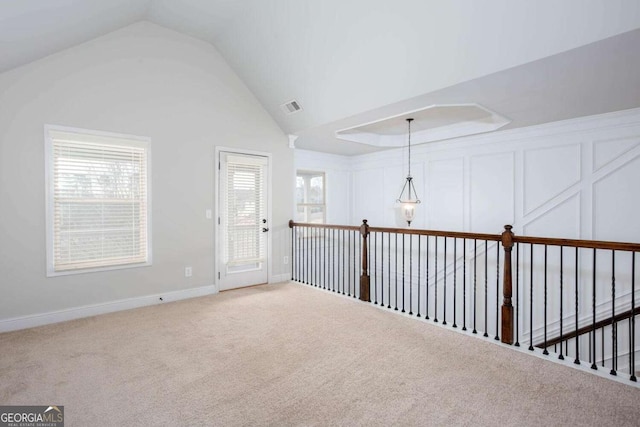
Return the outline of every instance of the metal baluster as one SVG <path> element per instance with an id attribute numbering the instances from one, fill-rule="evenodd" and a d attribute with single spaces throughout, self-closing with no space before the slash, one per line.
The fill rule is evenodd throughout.
<path id="1" fill-rule="evenodd" d="M 516 276 L 515 299 L 515 309 L 516 313 L 515 317 L 516 327 L 516 331 L 515 329 L 516 335 L 515 346 L 520 348 L 519 337 L 519 264 L 520 266 L 519 259 L 520 247 L 519 243 L 516 243 Z"/>
<path id="2" fill-rule="evenodd" d="M 345 238 L 345 230 L 341 230 L 342 237 L 341 242 L 341 246 L 340 244 L 342 255 L 342 295 L 345 295 L 345 269 L 346 271 L 345 264 L 346 264 L 345 255 L 346 250 L 344 245 L 345 241 L 344 236 Z"/>
<path id="3" fill-rule="evenodd" d="M 297 235 L 296 226 L 292 226 L 292 251 L 291 255 L 292 271 L 292 281 L 298 281 L 298 267 L 297 256 L 298 252 L 297 247 L 298 242 Z"/>
<path id="4" fill-rule="evenodd" d="M 528 349 L 532 352 L 534 350 L 533 343 L 533 244 L 530 244 L 530 263 L 529 267 L 530 271 L 530 311 L 529 309 L 530 315 L 530 345 Z"/>
<path id="5" fill-rule="evenodd" d="M 362 239 L 359 235 L 359 231 L 354 231 L 354 243 L 356 238 L 360 245 L 356 246 L 354 244 L 354 264 L 355 262 L 354 271 L 354 290 L 353 297 L 357 299 L 357 294 L 359 294 L 359 278 L 362 274 Z M 355 253 L 358 247 L 357 256 Z"/>
<path id="6" fill-rule="evenodd" d="M 600 329 L 601 333 L 601 366 L 605 368 L 605 336 L 604 331 L 605 333 L 605 328 L 604 326 Z M 612 357 L 612 365 L 613 363 L 613 355 Z M 613 328 L 613 324 L 612 322 L 612 326 Z"/>
<path id="7" fill-rule="evenodd" d="M 328 264 L 326 260 L 327 260 L 327 249 L 328 247 L 326 242 L 327 238 L 326 229 L 322 228 L 318 232 L 323 234 L 319 235 L 321 247 L 322 247 L 320 255 L 320 271 L 319 273 L 321 277 L 322 284 L 322 288 L 326 290 L 328 289 L 326 269 Z"/>
<path id="8" fill-rule="evenodd" d="M 548 289 L 547 284 L 547 276 L 548 276 L 547 272 L 548 268 L 547 259 L 548 246 L 544 244 L 544 347 L 543 354 L 548 355 L 549 353 L 547 349 L 547 293 Z"/>
<path id="9" fill-rule="evenodd" d="M 426 239 L 426 269 L 425 273 L 426 275 L 425 296 L 426 300 L 425 313 L 425 320 L 429 320 L 429 264 L 429 237 L 427 234 Z"/>
<path id="10" fill-rule="evenodd" d="M 389 233 L 388 238 L 388 249 L 389 247 L 388 256 L 388 303 L 387 308 L 390 309 L 391 307 L 391 233 Z"/>
<path id="11" fill-rule="evenodd" d="M 402 308 L 401 312 L 404 313 L 405 311 L 405 235 L 403 232 L 402 237 Z"/>
<path id="12" fill-rule="evenodd" d="M 474 268 L 473 291 L 473 329 L 472 333 L 477 335 L 477 330 L 476 326 L 477 320 L 477 241 L 478 240 L 474 239 Z"/>
<path id="13" fill-rule="evenodd" d="M 296 273 L 297 281 L 303 282 L 303 257 L 302 259 L 304 241 L 300 235 L 300 228 L 296 226 L 296 236 L 295 234 L 296 242 L 296 259 L 297 257 L 296 267 L 297 275 Z M 300 247 L 302 243 L 302 248 Z"/>
<path id="14" fill-rule="evenodd" d="M 384 264 L 385 266 L 384 259 L 384 233 L 381 233 L 381 282 L 380 286 L 381 290 L 381 300 L 380 305 L 384 307 Z"/>
<path id="15" fill-rule="evenodd" d="M 329 229 L 324 229 L 325 252 L 325 274 L 324 276 L 326 289 L 329 290 L 331 289 L 331 284 L 329 280 L 329 269 L 330 265 L 329 261 L 330 255 L 329 248 L 330 250 L 329 241 Z"/>
<path id="16" fill-rule="evenodd" d="M 615 304 L 616 300 L 615 285 L 615 250 L 612 250 L 612 282 L 611 286 L 612 298 L 612 363 L 611 361 L 612 367 L 610 373 L 612 375 L 617 375 L 616 371 L 617 369 L 617 323 L 615 320 Z M 634 349 L 630 349 L 630 352 L 636 350 Z M 604 358 L 604 351 L 603 353 L 603 360 Z M 603 329 L 604 332 L 604 326 Z"/>
<path id="17" fill-rule="evenodd" d="M 484 284 L 484 332 L 483 336 L 488 338 L 488 242 L 489 241 L 485 240 L 484 255 L 484 271 L 485 275 Z"/>
<path id="18" fill-rule="evenodd" d="M 374 269 L 373 273 L 374 293 L 374 304 L 377 305 L 377 233 L 373 232 L 374 244 Z"/>
<path id="19" fill-rule="evenodd" d="M 295 279 L 295 267 L 294 248 L 295 244 L 294 241 L 294 237 L 295 227 L 292 227 L 291 230 L 291 280 L 294 281 Z"/>
<path id="20" fill-rule="evenodd" d="M 310 275 L 310 261 L 311 257 L 310 242 L 310 235 L 309 228 L 305 227 L 304 229 L 303 227 L 306 243 L 306 247 L 305 262 L 306 266 L 305 271 L 305 283 L 307 284 L 311 284 Z"/>
<path id="21" fill-rule="evenodd" d="M 337 280 L 336 274 L 337 270 L 336 259 L 336 230 L 332 228 L 331 233 L 331 273 L 332 289 L 335 294 L 336 289 L 339 284 Z"/>
<path id="22" fill-rule="evenodd" d="M 591 363 L 591 357 L 595 357 L 595 352 L 596 333 L 593 331 L 588 331 L 590 332 L 586 335 L 589 335 L 589 363 Z M 591 349 L 591 342 L 593 342 L 593 347 L 594 349 L 592 353 Z M 590 368 L 595 369 L 598 369 L 597 365 L 595 368 L 593 366 Z M 593 362 L 595 366 L 595 359 Z"/>
<path id="23" fill-rule="evenodd" d="M 300 228 L 296 226 L 296 233 L 295 237 L 296 243 L 296 280 L 299 282 L 303 282 L 303 257 L 302 259 L 304 241 L 300 234 Z"/>
<path id="24" fill-rule="evenodd" d="M 318 237 L 320 249 L 319 255 L 319 280 L 320 278 L 319 285 L 321 282 L 322 289 L 326 290 L 326 277 L 325 273 L 326 265 L 325 257 L 326 251 L 326 242 L 325 229 L 319 227 L 318 232 Z"/>
<path id="25" fill-rule="evenodd" d="M 635 275 L 636 277 L 635 268 L 635 252 L 632 252 L 632 274 L 631 285 L 632 289 L 631 298 L 631 303 L 632 315 L 630 319 L 631 323 L 630 342 L 630 349 L 635 349 L 635 295 Z M 630 380 L 636 382 L 637 380 L 635 373 L 635 351 L 630 351 Z"/>
<path id="26" fill-rule="evenodd" d="M 457 290 L 456 292 L 457 286 L 457 238 L 453 237 L 454 247 L 454 254 L 453 277 L 453 323 L 452 327 L 457 328 L 456 320 L 457 306 L 456 308 L 457 300 Z"/>
<path id="27" fill-rule="evenodd" d="M 592 303 L 593 319 L 592 328 L 593 340 L 592 344 L 593 344 L 592 352 L 593 354 L 590 361 L 592 362 L 591 368 L 597 370 L 596 357 L 595 337 L 596 311 L 596 250 L 594 247 L 593 252 L 593 270 L 592 274 L 593 278 Z"/>
<path id="28" fill-rule="evenodd" d="M 576 353 L 575 357 L 574 364 L 580 364 L 579 353 L 579 337 L 578 333 L 579 327 L 579 316 L 578 318 L 579 300 L 579 249 L 577 246 L 575 249 L 575 318 L 575 349 Z"/>
<path id="29" fill-rule="evenodd" d="M 443 320 L 442 325 L 446 325 L 447 300 L 446 296 L 447 292 L 447 238 L 445 235 L 444 240 L 444 268 L 443 275 L 444 273 L 443 292 Z"/>
<path id="30" fill-rule="evenodd" d="M 397 311 L 398 309 L 398 301 L 397 303 L 398 295 L 398 235 L 399 234 L 395 233 L 395 284 L 395 302 L 394 304 L 395 306 L 394 310 Z"/>
<path id="31" fill-rule="evenodd" d="M 418 265 L 418 272 L 417 295 L 417 318 L 421 317 L 420 310 L 420 304 L 421 300 L 420 295 L 421 289 L 421 235 L 418 235 L 418 255 L 417 259 Z"/>
<path id="32" fill-rule="evenodd" d="M 413 315 L 412 308 L 412 260 L 413 256 L 412 245 L 412 235 L 409 235 L 409 247 L 410 251 L 409 258 L 409 297 L 410 295 L 409 304 L 409 315 Z"/>
<path id="33" fill-rule="evenodd" d="M 438 236 L 435 236 L 435 263 L 434 267 L 435 285 L 434 289 L 435 293 L 434 298 L 434 322 L 438 322 L 437 316 L 438 314 Z"/>
<path id="34" fill-rule="evenodd" d="M 564 359 L 562 346 L 563 338 L 563 246 L 560 246 L 560 352 L 559 359 L 562 360 Z"/>
<path id="35" fill-rule="evenodd" d="M 466 262 L 467 264 L 466 250 L 467 242 L 465 237 L 463 240 L 463 325 L 462 330 L 465 331 L 467 330 L 466 323 L 466 316 L 467 312 L 466 301 Z"/>
<path id="36" fill-rule="evenodd" d="M 347 291 L 347 296 L 351 296 L 350 292 L 351 290 L 351 280 L 352 276 L 351 272 L 352 260 L 350 254 L 351 256 L 351 239 L 352 233 L 349 229 L 347 233 L 348 240 L 348 244 L 347 249 L 349 257 L 348 268 L 348 274 L 347 279 L 348 277 L 347 286 L 348 286 Z"/>
<path id="37" fill-rule="evenodd" d="M 313 284 L 313 286 L 317 287 L 318 285 L 316 278 L 317 274 L 317 264 L 316 260 L 317 252 L 317 247 L 315 227 L 311 228 L 312 250 L 312 275 L 311 280 Z"/>
<path id="38" fill-rule="evenodd" d="M 352 297 L 356 299 L 356 295 L 358 286 L 357 280 L 358 274 L 358 269 L 361 263 L 361 259 L 357 253 L 357 246 L 356 242 L 360 240 L 359 233 L 353 230 L 352 229 L 353 239 L 353 245 L 352 249 L 353 249 L 352 253 L 353 255 L 352 259 L 353 267 L 353 276 L 351 277 L 353 285 L 353 292 Z"/>
<path id="39" fill-rule="evenodd" d="M 499 312 L 500 310 L 499 297 L 500 281 L 499 283 L 500 275 L 500 245 L 496 242 L 496 334 L 494 338 L 495 340 L 499 340 Z"/>

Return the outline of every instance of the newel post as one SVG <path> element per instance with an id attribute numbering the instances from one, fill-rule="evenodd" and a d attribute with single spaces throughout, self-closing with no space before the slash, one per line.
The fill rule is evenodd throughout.
<path id="1" fill-rule="evenodd" d="M 367 239 L 369 235 L 369 226 L 364 218 L 363 223 L 360 227 L 360 233 L 362 237 L 362 273 L 360 279 L 360 300 L 370 302 L 370 280 L 368 268 L 368 254 Z"/>
<path id="2" fill-rule="evenodd" d="M 508 344 L 513 344 L 513 328 L 514 324 L 512 300 L 512 260 L 511 255 L 513 244 L 513 240 L 512 225 L 504 225 L 505 231 L 502 233 L 501 238 L 502 245 L 504 249 L 504 263 L 503 288 L 502 321 L 501 342 Z"/>

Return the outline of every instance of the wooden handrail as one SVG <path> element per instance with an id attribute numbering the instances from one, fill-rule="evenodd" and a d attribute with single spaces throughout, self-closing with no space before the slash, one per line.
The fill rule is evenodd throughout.
<path id="1" fill-rule="evenodd" d="M 359 231 L 361 226 L 350 226 L 342 225 L 328 224 L 306 223 L 301 223 L 290 220 L 289 223 L 289 228 L 297 227 L 316 228 L 332 229 L 339 230 L 344 230 Z"/>
<path id="2" fill-rule="evenodd" d="M 513 240 L 515 243 L 534 244 L 553 246 L 575 247 L 579 248 L 596 249 L 640 252 L 640 244 L 636 243 L 615 242 L 607 241 L 584 240 L 574 239 L 551 238 L 520 236 L 514 236 Z"/>
<path id="3" fill-rule="evenodd" d="M 546 341 L 546 347 L 548 347 L 561 343 L 565 341 L 612 324 L 612 317 L 601 320 L 593 324 L 588 325 L 563 335 L 562 337 L 558 336 Z M 620 314 L 618 314 L 613 318 L 616 323 L 640 314 L 640 307 L 637 307 L 633 310 L 629 310 Z M 537 348 L 545 348 L 545 343 L 543 342 L 536 345 Z"/>
<path id="4" fill-rule="evenodd" d="M 640 243 L 634 243 L 590 240 L 537 237 L 523 236 L 513 235 L 513 243 L 536 244 L 554 246 L 576 247 L 581 248 L 640 252 Z M 464 232 L 433 230 L 400 228 L 386 227 L 373 227 L 369 226 L 369 231 L 418 235 L 424 235 L 444 237 L 473 239 L 493 241 L 501 241 L 501 234 L 495 234 Z M 289 223 L 289 227 L 307 227 L 359 231 L 361 226 L 353 226 L 330 224 L 319 224 L 294 222 L 292 219 Z"/>
<path id="5" fill-rule="evenodd" d="M 423 235 L 443 237 L 461 238 L 494 241 L 498 242 L 501 241 L 501 234 L 495 234 L 447 231 L 433 230 L 381 227 L 374 227 L 368 226 L 369 232 L 380 232 L 406 234 L 417 235 Z M 300 223 L 289 220 L 289 228 L 298 227 L 323 228 L 330 229 L 359 231 L 361 226 L 351 226 L 328 224 Z"/>

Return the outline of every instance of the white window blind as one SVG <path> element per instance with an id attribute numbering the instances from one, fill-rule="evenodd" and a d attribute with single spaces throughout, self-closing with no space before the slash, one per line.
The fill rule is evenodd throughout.
<path id="1" fill-rule="evenodd" d="M 265 236 L 262 229 L 266 209 L 264 192 L 265 184 L 266 159 L 228 155 L 226 159 L 226 168 L 225 172 L 226 184 L 225 202 L 226 209 L 224 221 L 226 228 L 225 263 L 230 267 L 234 266 L 260 263 L 265 260 Z"/>
<path id="2" fill-rule="evenodd" d="M 49 226 L 49 272 L 55 273 L 147 263 L 149 259 L 148 211 L 148 141 L 113 136 L 48 129 L 49 174 L 48 215 Z"/>

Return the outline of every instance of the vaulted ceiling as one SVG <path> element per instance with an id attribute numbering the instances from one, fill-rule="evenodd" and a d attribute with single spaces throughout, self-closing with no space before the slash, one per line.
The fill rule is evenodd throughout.
<path id="1" fill-rule="evenodd" d="M 640 2 L 636 0 L 325 0 L 9 0 L 0 2 L 0 73 L 141 20 L 147 20 L 212 43 L 286 133 L 298 135 L 297 147 L 354 155 L 381 148 L 335 138 L 335 132 L 438 104 L 479 104 L 511 120 L 505 129 L 631 108 L 640 107 Z M 304 109 L 292 115 L 285 115 L 280 105 L 295 98 Z"/>

